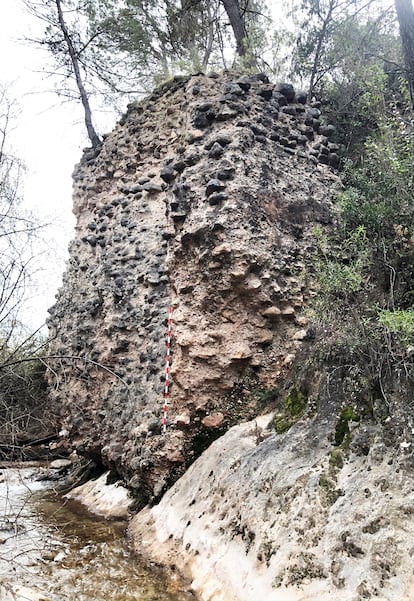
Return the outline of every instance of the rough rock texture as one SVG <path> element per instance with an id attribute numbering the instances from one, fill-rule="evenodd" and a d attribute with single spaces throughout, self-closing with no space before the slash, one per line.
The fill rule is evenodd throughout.
<path id="1" fill-rule="evenodd" d="M 138 549 L 155 561 L 175 566 L 192 580 L 192 586 L 202 601 L 341 601 L 362 601 L 369 598 L 384 601 L 412 601 L 414 597 L 414 578 L 412 564 L 414 525 L 414 478 L 406 463 L 411 454 L 410 445 L 403 441 L 394 449 L 383 444 L 386 435 L 382 428 L 353 423 L 354 437 L 369 440 L 369 450 L 365 454 L 332 446 L 332 420 L 318 417 L 294 425 L 286 434 L 270 434 L 266 427 L 269 417 L 234 427 L 210 447 L 166 494 L 158 506 L 145 509 L 134 518 L 130 528 Z"/>
<path id="2" fill-rule="evenodd" d="M 133 502 L 126 488 L 117 483 L 108 484 L 109 472 L 106 472 L 99 477 L 76 487 L 66 494 L 65 498 L 78 501 L 87 507 L 90 512 L 108 519 L 125 519 L 129 517 L 129 510 Z"/>
<path id="3" fill-rule="evenodd" d="M 159 497 L 209 443 L 231 425 L 258 413 L 259 393 L 282 379 L 308 334 L 306 318 L 300 313 L 314 293 L 304 277 L 313 249 L 312 231 L 316 223 L 328 227 L 332 220 L 329 196 L 338 182 L 329 165 L 337 163 L 336 146 L 328 140 L 334 128 L 321 125 L 319 109 L 303 105 L 303 95 L 296 96 L 292 86 L 274 87 L 264 76 L 242 77 L 229 73 L 220 76 L 177 79 L 162 87 L 144 102 L 133 106 L 97 152 L 86 151 L 74 174 L 74 210 L 77 217 L 76 237 L 71 245 L 69 266 L 55 306 L 50 310 L 50 354 L 58 356 L 49 372 L 53 405 L 60 409 L 63 431 L 76 451 L 104 464 L 122 476 L 135 492 L 139 505 Z M 168 434 L 161 434 L 167 307 L 174 306 L 172 334 L 173 340 Z"/>

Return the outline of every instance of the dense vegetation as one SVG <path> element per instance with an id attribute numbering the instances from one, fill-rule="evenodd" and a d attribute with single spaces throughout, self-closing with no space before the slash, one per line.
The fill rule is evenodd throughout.
<path id="1" fill-rule="evenodd" d="M 45 342 L 35 333 L 29 331 L 22 323 L 21 311 L 29 290 L 30 279 L 36 264 L 33 243 L 42 230 L 38 220 L 22 207 L 21 188 L 25 165 L 12 152 L 10 146 L 10 135 L 15 117 L 15 102 L 10 97 L 7 89 L 0 87 L 0 458 L 20 458 L 25 456 L 23 448 L 28 439 L 33 440 L 54 431 L 52 416 L 45 417 L 46 392 L 44 378 L 45 367 L 40 358 L 44 354 Z"/>

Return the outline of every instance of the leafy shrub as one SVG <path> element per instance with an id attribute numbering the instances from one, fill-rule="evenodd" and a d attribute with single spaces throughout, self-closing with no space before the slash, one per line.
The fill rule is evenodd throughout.
<path id="1" fill-rule="evenodd" d="M 56 430 L 56 419 L 47 405 L 47 400 L 45 376 L 45 364 L 42 358 L 45 353 L 45 344 L 42 340 L 31 337 L 22 342 L 12 344 L 5 340 L 0 340 L 0 456 L 9 459 L 24 459 L 24 446 L 26 441 L 40 439 Z"/>
<path id="2" fill-rule="evenodd" d="M 379 323 L 383 325 L 388 332 L 393 333 L 399 342 L 407 349 L 414 345 L 414 310 L 410 309 L 406 310 L 380 310 L 378 316 Z"/>
<path id="3" fill-rule="evenodd" d="M 320 230 L 315 230 L 317 241 L 317 251 L 314 262 L 314 268 L 321 295 L 325 297 L 340 296 L 345 297 L 360 290 L 365 280 L 366 271 L 369 264 L 370 254 L 369 243 L 364 226 L 358 226 L 355 230 L 350 232 L 343 240 L 337 240 L 329 239 L 321 235 Z"/>
<path id="4" fill-rule="evenodd" d="M 395 225 L 412 227 L 414 223 L 412 207 L 412 201 L 414 194 L 414 124 L 412 119 L 405 118 L 393 109 L 391 116 L 382 120 L 377 131 L 368 138 L 365 144 L 364 158 L 357 166 L 349 162 L 344 167 L 344 180 L 348 189 L 338 197 L 343 210 L 343 217 L 348 228 L 355 228 L 362 224 L 370 235 L 392 236 Z"/>
<path id="5" fill-rule="evenodd" d="M 307 403 L 307 398 L 303 391 L 298 389 L 294 384 L 289 390 L 285 399 L 283 400 L 281 410 L 275 414 L 273 421 L 275 429 L 278 434 L 282 434 L 288 430 L 302 417 L 305 411 Z"/>

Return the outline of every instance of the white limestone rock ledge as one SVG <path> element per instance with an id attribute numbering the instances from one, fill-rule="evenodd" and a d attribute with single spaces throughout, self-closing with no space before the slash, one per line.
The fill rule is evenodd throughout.
<path id="1" fill-rule="evenodd" d="M 390 450 L 385 447 L 379 434 L 367 455 L 358 456 L 349 451 L 344 452 L 331 446 L 328 422 L 299 422 L 285 434 L 267 436 L 266 425 L 270 418 L 265 417 L 232 428 L 209 448 L 165 495 L 157 506 L 143 509 L 131 522 L 130 532 L 137 550 L 158 563 L 173 566 L 192 582 L 192 588 L 201 601 L 359 601 L 372 598 L 378 601 L 414 601 L 414 581 L 412 556 L 414 552 L 414 483 L 410 472 L 403 468 L 404 448 Z"/>
<path id="2" fill-rule="evenodd" d="M 129 517 L 129 509 L 133 502 L 127 489 L 119 483 L 107 484 L 109 470 L 96 479 L 87 481 L 86 483 L 75 488 L 65 495 L 65 498 L 76 500 L 84 505 L 90 512 L 108 519 L 125 519 Z"/>

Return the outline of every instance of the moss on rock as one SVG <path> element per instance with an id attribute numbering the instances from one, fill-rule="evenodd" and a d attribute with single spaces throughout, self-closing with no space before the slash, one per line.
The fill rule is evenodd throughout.
<path id="1" fill-rule="evenodd" d="M 287 396 L 282 403 L 282 410 L 276 413 L 273 420 L 276 432 L 280 434 L 285 432 L 301 418 L 305 411 L 307 403 L 307 398 L 303 391 L 299 389 L 294 385 L 290 389 Z"/>

